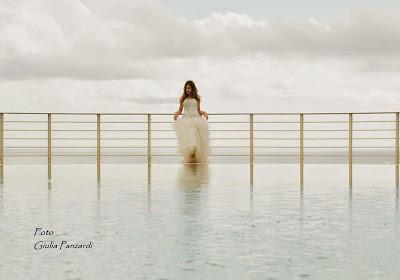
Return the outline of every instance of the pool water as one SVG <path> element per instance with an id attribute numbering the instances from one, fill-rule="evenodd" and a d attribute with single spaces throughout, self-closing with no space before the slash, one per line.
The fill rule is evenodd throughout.
<path id="1" fill-rule="evenodd" d="M 249 182 L 249 164 L 221 164 L 199 165 L 195 169 L 179 164 L 152 164 L 149 172 L 148 164 L 110 164 L 102 166 L 101 182 L 96 182 L 96 166 L 89 164 L 62 164 L 53 166 L 53 179 L 48 183 L 46 165 L 5 165 L 3 183 L 0 187 L 0 279 L 400 279 L 399 204 L 399 192 L 394 183 L 394 167 L 390 165 L 353 165 L 353 188 L 347 186 L 347 164 L 305 164 L 305 179 L 303 189 L 298 186 L 298 164 L 255 164 L 253 183 Z M 71 244 L 87 244 L 92 241 L 92 248 L 46 248 L 35 250 L 36 242 L 60 244 L 63 240 Z M 53 231 L 52 235 L 34 235 L 37 228 Z"/>

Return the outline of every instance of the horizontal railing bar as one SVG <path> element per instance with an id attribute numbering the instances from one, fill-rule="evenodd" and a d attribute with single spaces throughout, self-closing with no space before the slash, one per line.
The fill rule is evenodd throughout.
<path id="1" fill-rule="evenodd" d="M 348 132 L 348 130 L 346 129 L 341 130 L 339 129 L 305 129 L 302 131 L 343 131 Z M 353 131 L 393 131 L 396 129 L 353 129 Z M 276 129 L 267 129 L 263 130 L 257 129 L 259 130 L 255 129 L 252 131 L 301 131 L 298 129 L 288 129 L 284 130 Z"/>
<path id="2" fill-rule="evenodd" d="M 95 129 L 52 129 L 52 131 L 98 131 Z M 3 131 L 47 131 L 47 129 L 42 130 L 34 129 L 6 129 Z M 101 129 L 101 131 L 146 131 L 148 130 L 144 130 L 126 129 L 114 129 L 116 130 L 108 129 Z"/>
<path id="3" fill-rule="evenodd" d="M 248 124 L 250 122 L 248 121 L 208 121 L 208 123 L 244 123 Z"/>
<path id="4" fill-rule="evenodd" d="M 310 155 L 304 154 L 304 157 L 346 157 L 347 159 L 348 155 L 347 154 L 341 155 L 332 155 L 326 154 L 316 155 L 308 154 Z M 284 154 L 286 155 L 280 154 L 257 154 L 259 155 L 254 155 L 255 157 L 266 156 L 290 156 L 297 157 L 300 155 L 298 154 Z M 393 155 L 357 155 L 353 154 L 353 157 L 388 157 Z"/>
<path id="5" fill-rule="evenodd" d="M 95 154 L 52 154 L 52 156 L 98 156 Z M 147 154 L 138 154 L 140 155 L 134 154 L 102 154 L 102 156 L 147 156 Z M 212 156 L 249 156 L 245 154 L 232 154 L 226 155 L 220 154 L 216 154 L 214 155 L 209 155 Z M 19 155 L 15 154 L 15 155 L 6 154 L 3 156 L 47 156 L 47 154 L 39 155 L 34 155 L 36 154 L 30 155 Z M 173 154 L 152 154 L 152 156 L 179 156 L 181 155 Z"/>
<path id="6" fill-rule="evenodd" d="M 53 123 L 96 123 L 96 121 L 50 121 Z"/>
<path id="7" fill-rule="evenodd" d="M 125 137 L 101 137 L 101 140 L 147 140 L 147 137 L 128 138 L 129 137 L 123 138 Z M 54 137 L 51 139 L 64 140 L 94 140 L 97 138 L 66 138 Z M 175 140 L 178 138 L 174 137 L 166 137 L 164 138 L 152 137 L 153 140 Z M 215 140 L 224 139 L 249 139 L 247 138 L 229 138 L 223 137 L 225 138 L 209 138 L 212 139 L 217 139 Z M 29 138 L 12 138 L 8 137 L 8 138 L 5 137 L 4 139 L 31 139 Z M 39 139 L 48 139 L 46 138 L 36 138 Z"/>
<path id="8" fill-rule="evenodd" d="M 52 156 L 98 156 L 95 154 L 52 154 Z M 47 157 L 47 154 L 39 155 L 16 155 L 18 154 L 13 155 L 9 155 L 5 154 L 4 156 L 6 157 L 7 156 L 42 156 Z M 125 155 L 127 154 L 120 155 L 116 155 L 102 154 L 102 156 L 148 156 L 146 155 Z"/>
<path id="9" fill-rule="evenodd" d="M 299 123 L 301 122 L 295 121 L 253 121 L 253 123 Z M 245 122 L 248 123 L 250 122 Z"/>
<path id="10" fill-rule="evenodd" d="M 292 113 L 286 112 L 280 112 L 272 113 L 274 112 L 266 113 L 242 112 L 234 113 L 236 112 L 224 113 L 208 113 L 208 115 L 247 115 L 251 114 L 256 115 L 297 115 L 301 114 L 306 115 L 338 115 L 359 114 L 363 115 L 364 114 L 394 114 L 400 112 L 390 111 L 381 111 L 379 112 L 290 112 Z M 45 115 L 49 114 L 56 115 L 99 115 L 97 114 L 104 115 L 144 115 L 168 115 L 173 116 L 173 113 L 129 113 L 131 112 L 126 113 L 122 113 L 92 112 L 91 113 L 87 112 L 0 112 L 0 113 L 12 115 Z"/>
<path id="11" fill-rule="evenodd" d="M 146 131 L 147 133 L 147 129 L 101 129 L 101 131 Z M 152 131 L 154 131 L 153 129 Z"/>
<path id="12" fill-rule="evenodd" d="M 42 130 L 36 129 L 37 130 L 33 129 L 6 129 L 3 131 L 46 131 L 46 132 L 49 130 L 45 129 Z M 81 129 L 68 129 L 62 130 L 52 129 L 52 131 L 95 131 L 97 130 Z"/>
<path id="13" fill-rule="evenodd" d="M 95 129 L 52 129 L 52 131 L 98 131 Z M 144 130 L 126 129 L 114 129 L 116 130 L 110 129 L 101 129 L 101 131 L 146 131 L 148 130 Z M 47 129 L 42 130 L 38 130 L 30 129 L 32 130 L 20 129 L 6 129 L 3 131 L 47 131 Z"/>
<path id="14" fill-rule="evenodd" d="M 147 140 L 147 137 L 101 137 L 101 140 Z"/>
<path id="15" fill-rule="evenodd" d="M 348 146 L 305 146 L 303 147 L 304 149 L 309 148 L 337 148 L 348 149 Z M 256 146 L 256 145 L 253 147 L 266 148 L 301 148 L 298 146 Z M 392 149 L 396 147 L 394 146 L 386 146 L 368 147 L 369 146 L 363 147 L 358 147 L 352 146 L 352 148 L 388 148 Z"/>
<path id="16" fill-rule="evenodd" d="M 42 121 L 20 120 L 7 120 L 9 121 L 4 121 L 4 123 L 47 123 L 47 121 Z M 97 122 L 93 121 L 52 121 L 52 123 L 64 123 L 68 124 L 77 123 L 87 123 L 85 124 L 91 123 L 95 124 Z M 122 123 L 148 123 L 145 121 L 102 121 L 99 123 L 113 123 L 117 124 Z M 321 124 L 328 123 L 348 123 L 348 121 L 304 121 L 304 123 L 317 123 Z M 252 123 L 299 123 L 301 122 L 295 121 L 255 121 Z M 353 121 L 353 123 L 395 123 L 395 121 Z M 208 121 L 208 123 L 244 123 L 250 123 L 247 121 L 222 121 L 220 122 Z M 152 123 L 172 123 L 174 122 L 168 121 L 152 121 Z"/>
<path id="17" fill-rule="evenodd" d="M 60 148 L 68 148 L 66 149 L 73 148 L 77 148 L 82 149 L 80 148 L 96 149 L 96 146 L 52 146 L 53 149 Z M 5 146 L 5 148 L 9 149 L 20 148 L 24 149 L 31 148 L 36 148 L 47 149 L 47 146 Z M 140 148 L 147 148 L 147 146 L 102 146 L 101 149 L 108 148 L 124 148 L 131 149 L 131 148 L 135 149 Z M 247 148 L 250 146 L 210 146 L 210 148 Z M 152 148 L 178 148 L 178 146 L 152 146 Z"/>
<path id="18" fill-rule="evenodd" d="M 247 157 L 250 155 L 246 154 L 225 154 L 227 155 L 223 154 L 213 154 L 208 156 L 247 156 Z M 179 156 L 181 155 L 175 154 L 152 154 L 152 156 Z"/>
<path id="19" fill-rule="evenodd" d="M 231 140 L 247 140 L 250 138 L 246 137 L 240 138 L 239 137 L 237 138 L 221 137 L 216 138 L 212 137 L 212 138 L 210 137 L 211 140 L 224 140 L 222 139 Z M 177 140 L 176 136 L 175 138 L 164 137 L 166 138 L 160 138 L 152 137 L 152 140 Z M 146 139 L 148 138 L 143 138 Z"/>
<path id="20" fill-rule="evenodd" d="M 253 129 L 253 131 L 301 131 L 298 129 Z"/>
<path id="21" fill-rule="evenodd" d="M 208 121 L 209 125 L 211 123 L 224 123 L 222 124 L 229 123 L 235 123 L 233 124 L 243 123 L 247 124 L 250 122 L 246 121 Z M 164 122 L 151 122 L 154 123 L 174 123 L 170 121 L 166 121 Z"/>
<path id="22" fill-rule="evenodd" d="M 295 129 L 255 129 L 252 131 L 299 131 L 301 130 Z M 353 131 L 393 131 L 396 129 L 353 129 Z M 80 129 L 54 129 L 51 131 L 96 131 L 98 130 Z M 28 129 L 6 129 L 2 131 L 15 131 L 13 132 L 20 131 L 47 131 L 47 129 L 42 130 Z M 345 129 L 342 130 L 328 129 L 304 129 L 304 131 L 347 131 L 345 132 L 349 131 Z M 119 129 L 115 130 L 101 129 L 101 131 L 148 131 L 146 130 L 124 129 L 119 130 Z M 223 132 L 224 131 L 250 131 L 248 130 L 214 130 L 210 129 L 209 131 Z M 173 130 L 158 130 L 154 129 L 151 131 L 175 131 Z"/>
<path id="23" fill-rule="evenodd" d="M 255 129 L 252 131 L 301 131 L 298 129 Z M 332 129 L 308 129 L 310 130 L 305 129 L 302 131 L 349 131 L 347 130 L 342 130 L 336 129 L 338 130 Z"/>
<path id="24" fill-rule="evenodd" d="M 219 131 L 217 132 L 224 131 L 250 131 L 247 129 L 242 129 L 244 130 L 238 129 L 221 129 L 217 130 L 219 129 L 213 130 L 215 129 L 210 129 L 207 131 Z M 170 129 L 152 129 L 152 131 L 174 131 L 176 130 Z M 148 131 L 146 130 L 120 130 L 123 131 Z M 121 131 L 119 130 L 106 130 L 102 129 L 101 131 Z"/>
<path id="25" fill-rule="evenodd" d="M 365 140 L 370 140 L 387 139 L 394 139 L 396 138 L 390 137 L 370 137 L 372 138 L 366 137 L 352 137 L 353 141 L 354 139 Z M 304 139 L 311 140 L 348 140 L 348 138 L 310 138 L 304 137 Z"/>
<path id="26" fill-rule="evenodd" d="M 36 148 L 47 149 L 47 146 L 6 146 L 3 148 L 10 149 L 14 149 L 18 148 L 25 149 L 30 148 L 32 149 Z M 97 148 L 94 146 L 52 146 L 53 149 L 62 148 L 71 149 L 75 148 L 80 149 L 84 148 L 93 149 Z M 107 148 L 124 148 L 128 149 L 147 148 L 147 146 L 102 146 L 102 149 Z M 252 147 L 259 148 L 300 148 L 299 146 L 259 146 L 255 145 Z M 302 148 L 340 148 L 347 149 L 349 146 L 305 146 Z M 353 148 L 385 148 L 392 149 L 396 147 L 394 146 L 361 146 L 357 147 L 353 146 Z M 210 146 L 210 148 L 247 148 L 250 146 Z M 178 146 L 152 146 L 152 148 L 178 148 Z"/>
<path id="27" fill-rule="evenodd" d="M 16 130 L 12 129 L 5 129 L 2 131 L 46 131 L 47 133 L 47 129 L 40 130 L 32 129 L 14 129 Z"/>
<path id="28" fill-rule="evenodd" d="M 352 129 L 352 131 L 395 131 L 395 129 Z M 347 131 L 349 130 L 345 130 L 343 131 Z M 307 130 L 310 131 L 312 130 Z M 318 131 L 317 129 L 316 131 Z"/>
<path id="29" fill-rule="evenodd" d="M 4 121 L 4 123 L 48 123 L 48 121 L 33 121 L 25 120 L 10 120 L 8 121 Z M 145 121 L 102 121 L 99 123 L 148 123 Z M 52 123 L 68 123 L 66 124 L 73 123 L 98 123 L 95 121 L 52 121 Z M 152 122 L 155 123 L 172 123 L 169 121 L 167 122 Z"/>
<path id="30" fill-rule="evenodd" d="M 91 137 L 86 137 L 88 138 L 84 137 L 75 138 L 61 137 L 52 137 L 52 140 L 94 140 L 97 138 Z"/>
<path id="31" fill-rule="evenodd" d="M 98 156 L 95 154 L 52 154 L 52 156 Z M 135 154 L 130 155 L 124 154 L 120 155 L 116 154 L 117 155 L 109 154 L 102 154 L 102 156 L 148 156 L 146 155 L 133 155 Z M 47 154 L 39 155 L 34 155 L 36 154 L 30 155 L 16 155 L 18 154 L 13 155 L 9 155 L 5 154 L 4 156 L 42 156 L 47 157 Z"/>
<path id="32" fill-rule="evenodd" d="M 25 140 L 47 140 L 46 137 L 10 137 L 5 137 L 2 139 Z M 299 140 L 299 138 L 295 138 L 285 137 L 281 138 L 265 137 L 254 137 L 254 140 L 258 139 L 261 140 Z M 146 140 L 146 137 L 134 138 L 114 137 L 110 138 L 102 137 L 101 140 Z M 366 140 L 377 140 L 381 139 L 385 140 L 392 140 L 396 138 L 392 137 L 376 137 L 372 138 L 364 137 L 353 137 L 353 139 Z M 53 137 L 52 140 L 94 140 L 97 138 L 69 138 L 57 137 Z M 348 140 L 348 138 L 310 138 L 304 137 L 304 139 L 311 140 Z M 250 139 L 248 138 L 209 138 L 212 139 L 217 139 L 215 140 L 222 139 Z M 176 140 L 176 138 L 151 138 L 153 139 L 157 139 Z"/>
<path id="33" fill-rule="evenodd" d="M 299 140 L 299 138 L 294 138 L 286 137 L 281 138 L 261 137 L 254 137 L 254 139 L 269 140 Z M 343 138 L 328 137 L 320 138 L 308 137 L 304 137 L 304 139 L 311 140 L 348 140 L 348 138 Z M 393 137 L 376 137 L 372 138 L 364 137 L 353 137 L 353 139 L 366 140 L 370 140 L 387 139 L 391 139 L 389 140 L 396 139 Z"/>
<path id="34" fill-rule="evenodd" d="M 263 140 L 298 140 L 301 138 L 295 137 L 291 138 L 291 137 L 276 138 L 270 137 L 253 137 L 254 140 L 258 139 Z"/>
<path id="35" fill-rule="evenodd" d="M 21 120 L 7 120 L 9 121 L 4 121 L 4 123 L 48 123 L 48 121 L 39 121 Z M 89 121 L 52 121 L 52 123 L 95 123 L 97 122 Z"/>
<path id="36" fill-rule="evenodd" d="M 40 156 L 47 157 L 47 154 L 42 154 L 44 155 L 38 154 L 40 155 L 36 154 L 28 155 L 30 154 L 21 154 L 23 155 L 19 154 L 4 154 L 4 157 L 20 156 L 32 157 L 33 156 Z"/>
<path id="37" fill-rule="evenodd" d="M 25 120 L 27 121 L 21 120 L 4 120 L 4 123 L 47 123 L 47 121 L 35 121 Z"/>
<path id="38" fill-rule="evenodd" d="M 39 139 L 41 140 L 46 139 L 46 140 L 49 138 L 45 137 L 5 137 L 2 139 L 6 139 L 21 140 L 39 140 Z"/>
<path id="39" fill-rule="evenodd" d="M 246 148 L 246 149 L 250 147 L 248 146 L 210 146 L 210 148 Z M 178 146 L 152 146 L 152 148 L 178 148 Z"/>
<path id="40" fill-rule="evenodd" d="M 100 123 L 147 123 L 147 121 L 100 121 Z"/>
<path id="41" fill-rule="evenodd" d="M 393 156 L 391 154 L 383 155 L 358 155 L 353 153 L 352 156 L 355 157 L 389 157 Z M 347 159 L 348 155 L 347 154 L 345 155 L 306 155 L 304 156 L 311 157 L 316 157 L 320 156 L 331 157 L 346 157 Z"/>
<path id="42" fill-rule="evenodd" d="M 347 125 L 348 121 L 304 121 L 304 123 L 346 123 Z M 353 121 L 353 123 L 382 123 L 380 122 L 387 123 L 395 123 L 395 121 L 365 121 L 361 120 L 359 121 Z"/>
<path id="43" fill-rule="evenodd" d="M 53 149 L 60 148 L 67 148 L 65 149 L 73 148 L 82 149 L 80 148 L 96 149 L 96 146 L 52 146 Z M 41 146 L 5 146 L 5 148 L 38 148 L 47 149 L 47 146 L 39 147 Z M 118 146 L 112 147 L 106 147 L 102 146 L 102 148 L 148 148 L 145 146 L 126 146 L 116 147 Z"/>
<path id="44" fill-rule="evenodd" d="M 257 155 L 253 155 L 256 157 L 267 156 L 273 157 L 271 156 L 280 156 L 278 157 L 289 156 L 297 157 L 300 155 L 296 154 L 261 154 Z M 348 157 L 348 155 L 328 155 L 324 154 L 320 155 L 313 155 L 309 154 L 311 155 L 305 155 L 303 156 L 312 157 Z M 4 154 L 5 157 L 21 156 L 28 157 L 38 156 L 47 157 L 47 154 L 38 155 L 38 154 L 27 155 L 11 154 Z M 96 156 L 96 154 L 52 154 L 52 156 Z M 147 156 L 147 154 L 139 155 L 131 154 L 133 155 L 121 154 L 123 155 L 115 154 L 102 154 L 102 156 Z M 354 157 L 387 157 L 392 155 L 357 155 L 353 154 Z M 244 154 L 245 155 L 233 154 L 226 155 L 222 154 L 216 154 L 212 155 L 208 155 L 212 157 L 215 156 L 248 156 L 250 155 Z M 154 154 L 151 156 L 176 156 L 174 157 L 181 156 L 176 154 L 166 155 L 154 155 Z"/>
<path id="45" fill-rule="evenodd" d="M 64 140 L 96 140 L 97 138 L 90 137 L 86 138 L 77 138 L 59 137 L 54 137 L 51 139 Z M 146 137 L 138 138 L 127 138 L 119 137 L 121 138 L 116 137 L 114 138 L 105 137 L 100 139 L 105 140 L 111 140 L 118 139 L 123 140 L 121 139 L 136 140 L 147 139 Z M 47 139 L 46 137 L 45 139 Z"/>

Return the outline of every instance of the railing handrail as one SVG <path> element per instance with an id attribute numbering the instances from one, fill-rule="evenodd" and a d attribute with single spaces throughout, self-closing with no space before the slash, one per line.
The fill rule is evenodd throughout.
<path id="1" fill-rule="evenodd" d="M 345 115 L 350 114 L 391 114 L 400 113 L 400 111 L 370 111 L 358 112 L 346 111 L 344 112 L 237 112 L 215 113 L 208 113 L 208 115 L 247 115 L 251 114 L 256 115 L 301 115 L 299 114 L 308 115 L 336 115 L 341 114 Z M 175 113 L 160 113 L 144 112 L 136 113 L 128 112 L 124 113 L 108 112 L 4 112 L 0 111 L 0 113 L 5 114 L 23 114 L 27 115 L 32 114 L 47 114 L 70 115 L 121 115 L 172 115 Z"/>

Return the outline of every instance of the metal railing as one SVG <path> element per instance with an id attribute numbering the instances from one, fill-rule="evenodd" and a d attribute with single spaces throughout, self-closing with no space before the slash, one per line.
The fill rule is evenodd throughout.
<path id="1" fill-rule="evenodd" d="M 346 149 L 348 160 L 348 179 L 350 188 L 352 184 L 354 149 L 360 148 L 367 149 L 395 149 L 394 156 L 396 186 L 399 187 L 399 112 L 351 112 L 349 113 L 221 113 L 209 114 L 209 125 L 220 124 L 226 126 L 237 124 L 241 125 L 243 129 L 210 129 L 210 140 L 223 140 L 225 143 L 234 140 L 246 141 L 247 145 L 218 145 L 210 147 L 233 150 L 248 149 L 248 153 L 242 154 L 221 154 L 213 153 L 209 156 L 243 156 L 249 158 L 250 168 L 250 181 L 253 182 L 253 172 L 254 158 L 259 156 L 280 157 L 297 157 L 299 162 L 299 176 L 300 186 L 304 185 L 304 157 L 321 156 L 325 155 L 305 155 L 305 149 Z M 176 139 L 175 135 L 171 137 L 154 137 L 152 133 L 174 131 L 170 125 L 167 129 L 152 128 L 152 126 L 169 124 L 173 123 L 172 114 L 164 113 L 28 113 L 4 112 L 0 115 L 0 176 L 3 180 L 3 166 L 7 157 L 26 156 L 47 156 L 48 172 L 48 179 L 52 177 L 51 170 L 53 157 L 72 156 L 96 156 L 97 174 L 97 179 L 100 180 L 102 157 L 113 156 L 142 156 L 147 157 L 147 163 L 151 165 L 153 156 L 180 156 L 176 154 L 156 154 L 152 152 L 152 148 L 176 148 L 176 146 L 161 145 L 161 146 L 154 145 L 153 141 L 160 140 L 167 141 Z M 390 146 L 353 146 L 353 140 L 395 140 Z M 311 141 L 317 140 L 322 141 L 333 140 L 338 141 L 347 140 L 348 144 L 344 146 L 304 146 L 304 140 Z M 52 151 L 61 148 L 67 149 L 74 148 L 94 148 L 97 153 L 89 154 L 56 154 Z M 147 152 L 143 154 L 104 154 L 102 150 L 115 148 L 137 148 Z M 5 148 L 22 150 L 28 148 L 34 149 L 38 148 L 47 149 L 46 155 L 30 154 L 4 154 Z M 22 141 L 28 141 L 47 140 L 47 146 L 37 146 L 5 145 L 5 141 Z M 299 154 L 265 154 L 257 153 L 257 148 L 264 149 L 296 149 Z M 83 141 L 94 140 L 96 144 L 91 146 L 52 145 L 59 140 L 64 141 L 79 140 Z M 292 146 L 279 145 L 275 146 L 257 145 L 258 141 L 298 141 L 298 145 Z M 305 137 L 305 133 L 311 134 L 316 132 L 332 133 L 333 132 L 347 135 L 339 137 Z M 129 146 L 104 146 L 102 142 L 110 140 L 130 141 Z M 54 128 L 54 126 L 65 125 L 86 125 L 89 124 L 95 127 L 80 129 L 73 128 L 65 129 Z M 391 133 L 383 137 L 365 137 L 354 135 L 366 132 Z M 228 133 L 232 132 L 240 137 L 213 137 L 213 134 L 219 132 Z M 26 136 L 29 132 L 46 133 L 46 135 L 31 137 L 21 137 L 17 132 L 21 132 Z M 359 128 L 353 126 L 356 124 L 363 125 L 373 123 L 378 124 L 379 128 Z M 296 137 L 270 137 L 278 133 L 296 133 Z M 129 125 L 129 128 L 108 129 L 103 127 L 111 124 L 116 125 Z M 278 125 L 278 128 L 261 129 L 254 126 L 270 124 Z M 132 132 L 143 133 L 140 137 L 121 137 Z M 341 120 L 320 120 L 328 116 L 333 117 L 341 117 Z M 380 116 L 380 119 L 368 120 L 362 119 L 366 116 Z M 157 117 L 168 117 L 170 121 L 162 121 L 152 120 Z M 31 128 L 36 124 L 44 124 L 48 127 L 36 129 Z M 115 133 L 123 134 L 118 137 L 108 137 L 104 134 Z M 90 136 L 82 137 L 77 137 L 75 133 L 90 133 Z M 331 124 L 348 126 L 332 129 L 328 129 Z M 115 117 L 129 118 L 129 120 L 106 120 Z M 306 126 L 323 125 L 323 128 L 304 128 Z M 145 144 L 141 145 L 133 144 L 136 140 L 143 140 Z M 296 126 L 289 129 L 281 129 L 287 124 Z M 143 125 L 142 129 L 132 129 L 133 125 Z M 66 132 L 68 137 L 53 135 Z M 25 124 L 24 128 L 12 127 L 18 124 Z M 64 120 L 60 117 L 73 117 L 79 118 Z M 20 119 L 20 117 L 29 115 L 29 119 Z M 394 127 L 383 127 L 388 124 L 395 124 Z M 239 116 L 240 120 L 228 120 Z M 218 117 L 229 118 L 218 121 Z M 326 155 L 331 157 L 340 155 Z M 314 120 L 315 116 L 320 118 Z"/>

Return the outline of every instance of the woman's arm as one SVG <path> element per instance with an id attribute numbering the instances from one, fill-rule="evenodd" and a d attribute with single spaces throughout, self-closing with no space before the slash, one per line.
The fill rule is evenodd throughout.
<path id="1" fill-rule="evenodd" d="M 180 104 L 178 111 L 177 110 L 174 114 L 174 119 L 175 121 L 178 117 L 178 115 L 182 113 L 183 107 L 183 102 L 181 102 L 181 99 L 179 100 Z"/>
<path id="2" fill-rule="evenodd" d="M 178 114 L 181 114 L 183 109 L 183 102 L 180 101 L 180 105 L 178 111 L 175 111 L 180 113 Z"/>
<path id="3" fill-rule="evenodd" d="M 201 111 L 200 108 L 200 102 L 198 102 L 197 109 L 201 117 L 201 115 L 203 115 L 207 118 L 205 119 L 208 119 L 208 115 L 206 111 Z"/>

